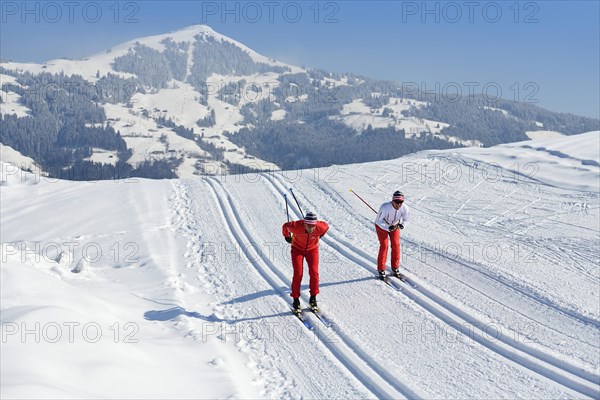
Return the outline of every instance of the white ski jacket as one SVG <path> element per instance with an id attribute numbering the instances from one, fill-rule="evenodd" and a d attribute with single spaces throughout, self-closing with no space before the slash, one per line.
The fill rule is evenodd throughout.
<path id="1" fill-rule="evenodd" d="M 402 204 L 398 210 L 394 208 L 391 202 L 387 202 L 382 204 L 380 208 L 376 218 L 374 222 L 382 229 L 389 231 L 389 225 L 396 225 L 401 222 L 405 227 L 410 218 L 409 209 L 405 204 Z"/>

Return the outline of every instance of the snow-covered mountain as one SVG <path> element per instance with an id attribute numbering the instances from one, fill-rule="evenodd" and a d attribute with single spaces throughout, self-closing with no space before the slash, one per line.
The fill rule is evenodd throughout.
<path id="1" fill-rule="evenodd" d="M 600 236 L 600 131 L 565 137 L 542 139 L 492 147 L 421 152 L 393 160 L 306 170 L 174 180 L 130 179 L 100 182 L 72 182 L 40 177 L 2 162 L 0 218 L 2 245 L 0 321 L 2 326 L 0 393 L 2 398 L 78 398 L 87 397 L 152 398 L 500 398 L 563 399 L 600 397 Z M 321 309 L 333 324 L 329 327 L 310 315 L 311 331 L 289 312 L 291 268 L 288 245 L 281 235 L 281 224 L 287 220 L 283 196 L 292 187 L 304 211 L 313 210 L 332 227 L 320 244 Z M 402 232 L 402 268 L 416 287 L 393 280 L 390 286 L 374 278 L 377 244 L 372 212 L 349 191 L 350 187 L 374 207 L 388 200 L 395 189 L 404 190 L 412 219 Z M 291 217 L 300 218 L 296 205 L 290 204 Z M 303 304 L 308 300 L 307 286 L 303 286 Z"/>
<path id="2" fill-rule="evenodd" d="M 489 145 L 527 139 L 526 132 L 543 129 L 564 134 L 572 134 L 598 129 L 598 120 L 548 112 L 531 105 L 502 100 L 490 105 L 483 98 L 471 98 L 458 101 L 441 98 L 433 102 L 414 85 L 378 81 L 350 74 L 337 74 L 285 64 L 260 55 L 239 42 L 224 36 L 203 25 L 195 25 L 174 32 L 132 40 L 82 60 L 59 59 L 40 64 L 4 62 L 0 65 L 0 113 L 1 143 L 34 160 L 52 176 L 76 179 L 110 178 L 128 176 L 167 177 L 171 176 L 188 177 L 200 174 L 214 175 L 252 170 L 272 170 L 333 165 L 394 158 L 423 149 Z M 88 170 L 99 170 L 94 176 L 85 176 Z"/>

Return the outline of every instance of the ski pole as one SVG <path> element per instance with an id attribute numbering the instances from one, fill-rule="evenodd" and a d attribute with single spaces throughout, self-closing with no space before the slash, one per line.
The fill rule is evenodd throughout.
<path id="1" fill-rule="evenodd" d="M 284 196 L 286 208 L 287 221 L 290 222 L 289 212 L 288 205 L 287 194 L 282 195 Z"/>
<path id="2" fill-rule="evenodd" d="M 297 205 L 300 212 L 301 216 L 304 216 L 304 213 L 303 213 L 301 208 L 295 195 L 292 188 L 289 188 L 290 192 L 291 192 L 294 199 Z"/>
<path id="3" fill-rule="evenodd" d="M 350 192 L 351 192 L 355 195 L 364 203 L 374 212 L 377 214 L 377 211 L 372 207 L 364 200 L 355 192 L 351 189 L 350 188 Z"/>

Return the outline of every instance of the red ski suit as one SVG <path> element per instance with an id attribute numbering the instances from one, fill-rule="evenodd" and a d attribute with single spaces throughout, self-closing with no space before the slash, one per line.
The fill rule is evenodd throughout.
<path id="1" fill-rule="evenodd" d="M 292 237 L 291 248 L 291 257 L 294 274 L 293 275 L 291 290 L 291 298 L 300 298 L 301 283 L 303 274 L 303 262 L 306 257 L 309 272 L 310 280 L 309 284 L 310 288 L 310 293 L 313 297 L 319 293 L 319 278 L 318 267 L 319 263 L 318 244 L 320 237 L 324 235 L 329 228 L 328 224 L 323 221 L 317 221 L 314 231 L 310 234 L 306 232 L 304 219 L 283 224 L 282 229 L 282 233 L 284 237 Z"/>

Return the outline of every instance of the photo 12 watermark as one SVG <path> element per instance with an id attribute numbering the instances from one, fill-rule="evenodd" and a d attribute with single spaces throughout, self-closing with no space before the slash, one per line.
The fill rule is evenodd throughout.
<path id="1" fill-rule="evenodd" d="M 505 167 L 496 163 L 460 162 L 435 162 L 402 162 L 400 167 L 395 174 L 397 184 L 404 185 L 412 183 L 426 184 L 431 183 L 437 183 L 445 185 L 450 185 L 462 182 L 468 184 L 478 185 L 482 183 L 497 184 L 495 183 L 507 182 L 516 184 L 528 182 L 535 178 L 541 169 L 537 162 L 515 162 Z"/>
<path id="2" fill-rule="evenodd" d="M 52 344 L 60 342 L 73 343 L 85 343 L 94 344 L 99 342 L 102 338 L 109 339 L 115 343 L 138 343 L 139 339 L 135 336 L 139 333 L 139 324 L 132 322 L 123 323 L 115 322 L 109 326 L 104 326 L 97 322 L 92 321 L 83 323 L 74 321 L 52 322 L 25 322 L 1 322 L 1 338 L 2 344 L 19 343 L 23 344 L 28 343 L 48 343 Z"/>
<path id="3" fill-rule="evenodd" d="M 450 24 L 465 23 L 471 24 L 480 23 L 494 24 L 506 21 L 518 24 L 534 24 L 539 23 L 540 6 L 538 2 L 505 1 L 499 2 L 463 1 L 459 2 L 453 1 L 401 1 L 401 23 L 419 22 L 424 24 L 429 23 L 446 23 Z"/>
<path id="4" fill-rule="evenodd" d="M 139 264 L 139 253 L 140 247 L 135 241 L 120 242 L 116 241 L 111 243 L 85 242 L 74 240 L 69 241 L 27 242 L 22 241 L 16 242 L 3 242 L 1 248 L 1 258 L 3 263 L 7 263 L 9 259 L 17 260 L 21 263 L 31 262 L 37 264 L 44 262 L 47 263 L 57 262 L 65 265 L 72 265 L 76 260 L 83 259 L 87 264 L 104 263 L 123 266 Z"/>
<path id="5" fill-rule="evenodd" d="M 281 170 L 274 167 L 264 168 L 262 163 L 250 161 L 244 165 L 262 172 L 256 173 L 246 173 L 246 170 L 235 166 L 232 168 L 226 168 L 222 165 L 212 164 L 206 165 L 203 169 L 203 173 L 216 178 L 222 183 L 229 182 L 233 182 L 237 183 L 242 182 L 256 184 L 266 180 L 270 182 L 281 180 L 287 185 L 296 183 L 306 179 L 321 183 L 331 184 L 338 183 L 340 177 L 343 172 L 343 166 L 335 164 L 327 167 L 308 169 Z"/>
<path id="6" fill-rule="evenodd" d="M 537 266 L 540 261 L 539 258 L 538 249 L 532 246 L 507 241 L 505 242 L 498 240 L 491 240 L 487 241 L 477 241 L 455 242 L 451 241 L 430 243 L 426 244 L 422 243 L 416 246 L 404 246 L 402 253 L 402 262 L 409 262 L 416 260 L 423 263 L 440 262 L 446 262 L 450 260 L 461 262 L 478 263 L 483 263 L 493 265 L 504 266 L 507 262 L 518 265 L 529 265 L 533 267 Z"/>
<path id="7" fill-rule="evenodd" d="M 258 81 L 251 81 L 244 79 L 238 81 L 222 82 L 209 80 L 199 84 L 199 91 L 202 95 L 215 97 L 221 100 L 225 100 L 234 101 L 238 103 L 257 103 L 262 101 L 275 102 L 298 103 L 304 101 L 310 97 L 311 101 L 319 103 L 330 104 L 335 104 L 340 103 L 341 99 L 337 96 L 342 85 L 338 82 L 332 81 L 325 82 L 317 87 L 312 83 L 303 79 L 297 81 L 291 80 L 287 80 L 284 82 L 277 80 L 266 81 L 262 80 Z M 301 78 L 307 76 L 301 74 Z"/>
<path id="8" fill-rule="evenodd" d="M 314 23 L 333 24 L 339 23 L 340 6 L 341 2 L 324 1 L 204 1 L 201 4 L 201 12 L 200 19 L 202 24 L 211 22 L 230 23 L 289 23 L 293 24 L 305 21 Z"/>
<path id="9" fill-rule="evenodd" d="M 405 98 L 432 103 L 439 103 L 443 102 L 452 103 L 457 103 L 461 101 L 472 103 L 477 99 L 482 98 L 487 104 L 497 104 L 501 99 L 510 100 L 520 103 L 525 103 L 536 104 L 540 102 L 537 96 L 540 90 L 539 84 L 533 81 L 523 82 L 514 81 L 509 84 L 504 84 L 494 81 L 481 82 L 479 81 L 466 81 L 462 82 L 454 81 L 448 82 L 404 82 L 400 83 L 400 95 Z"/>
<path id="10" fill-rule="evenodd" d="M 207 343 L 210 340 L 217 340 L 223 342 L 231 342 L 235 343 L 246 342 L 252 342 L 258 340 L 268 343 L 282 342 L 293 343 L 299 343 L 308 339 L 317 342 L 336 343 L 340 340 L 336 334 L 337 325 L 333 324 L 329 327 L 321 326 L 317 324 L 311 326 L 310 332 L 315 334 L 306 335 L 309 332 L 306 327 L 299 323 L 296 318 L 291 318 L 286 321 L 271 321 L 267 320 L 259 322 L 253 321 L 247 321 L 232 323 L 223 321 L 217 322 L 203 322 L 200 327 L 198 339 L 203 343 Z"/>
<path id="11" fill-rule="evenodd" d="M 0 6 L 0 19 L 2 23 L 20 23 L 24 24 L 39 23 L 55 24 L 60 23 L 89 23 L 112 22 L 116 24 L 133 24 L 139 22 L 138 16 L 140 9 L 140 2 L 128 1 L 87 1 L 83 2 L 77 1 L 1 1 Z"/>
<path id="12" fill-rule="evenodd" d="M 531 344 L 539 341 L 540 328 L 539 324 L 532 322 L 519 323 L 512 327 L 504 326 L 498 323 L 459 322 L 439 323 L 424 321 L 412 322 L 414 321 L 407 321 L 402 323 L 401 329 L 399 333 L 401 343 L 408 344 L 416 342 L 427 343 L 457 343 L 465 339 L 472 342 L 485 343 L 493 344 L 502 342 L 524 344 Z"/>
<path id="13" fill-rule="evenodd" d="M 130 171 L 125 163 L 116 163 L 114 174 L 111 179 L 104 179 L 101 165 L 89 163 L 82 165 L 75 163 L 46 163 L 43 170 L 38 164 L 5 162 L 0 174 L 0 182 L 16 181 L 23 183 L 28 183 L 36 184 L 42 182 L 48 183 L 67 182 L 75 183 L 84 180 L 88 183 L 94 183 L 111 180 L 116 183 L 139 183 L 139 178 L 129 177 Z M 58 172 L 62 170 L 66 170 L 70 173 L 59 178 L 54 177 L 48 172 Z M 75 179 L 75 172 L 81 179 Z M 78 167 L 76 170 L 69 167 Z"/>
<path id="14" fill-rule="evenodd" d="M 62 106 L 73 105 L 82 100 L 82 94 L 88 98 L 95 99 L 117 104 L 119 103 L 132 105 L 138 102 L 132 97 L 136 94 L 141 93 L 143 89 L 139 83 L 134 81 L 120 80 L 108 82 L 100 80 L 94 82 L 83 80 L 68 80 L 69 78 L 56 77 L 56 82 L 44 83 L 37 82 L 30 85 L 23 89 L 17 88 L 13 91 L 10 84 L 4 85 L 9 92 L 7 96 L 14 96 L 18 94 L 20 90 L 23 90 L 23 96 L 30 102 L 48 104 L 54 106 Z"/>
<path id="15" fill-rule="evenodd" d="M 290 244 L 284 241 L 283 235 L 280 241 L 273 241 L 238 243 L 207 241 L 202 243 L 201 256 L 201 262 L 212 262 L 216 261 L 221 264 L 247 262 L 252 263 L 258 263 L 267 262 L 272 264 L 283 261 L 291 264 Z M 335 246 L 327 246 L 319 249 L 319 263 L 322 265 L 339 265 L 342 257 L 338 250 Z M 286 214 L 282 213 L 281 225 L 284 221 L 285 215 Z"/>

